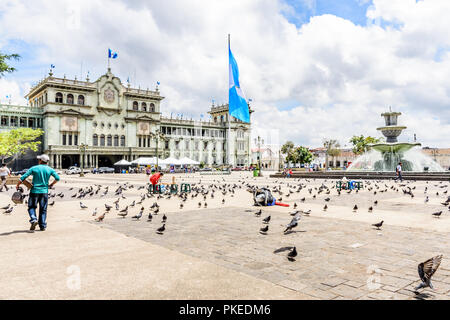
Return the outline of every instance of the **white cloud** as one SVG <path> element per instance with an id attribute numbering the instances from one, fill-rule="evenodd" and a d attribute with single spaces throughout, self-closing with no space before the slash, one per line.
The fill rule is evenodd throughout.
<path id="1" fill-rule="evenodd" d="M 227 33 L 232 35 L 232 49 L 240 68 L 241 82 L 247 97 L 253 99 L 253 117 L 255 132 L 279 130 L 279 141 L 291 140 L 309 146 L 319 146 L 325 137 L 338 138 L 343 146 L 353 134 L 379 135 L 375 128 L 383 124 L 380 114 L 391 106 L 405 114 L 399 120 L 409 127 L 403 138 L 407 139 L 412 131 L 424 145 L 449 146 L 447 137 L 450 132 L 450 84 L 447 80 L 450 69 L 450 21 L 447 17 L 450 10 L 450 3 L 445 0 L 437 1 L 375 0 L 367 13 L 367 19 L 395 23 L 398 27 L 369 24 L 365 27 L 355 25 L 350 21 L 331 15 L 316 16 L 298 29 L 280 12 L 290 12 L 285 3 L 272 0 L 198 1 L 108 1 L 104 0 L 62 1 L 17 1 L 5 0 L 0 3 L 0 12 L 8 12 L 0 16 L 0 49 L 10 39 L 21 39 L 32 46 L 39 46 L 32 63 L 44 65 L 55 64 L 57 76 L 79 74 L 81 60 L 86 71 L 90 69 L 92 78 L 106 72 L 106 51 L 109 46 L 119 53 L 119 59 L 112 61 L 113 71 L 125 81 L 129 75 L 132 79 L 136 68 L 136 85 L 153 88 L 157 80 L 161 82 L 160 90 L 166 98 L 163 102 L 164 113 L 177 112 L 198 116 L 206 112 L 212 98 L 218 103 L 227 101 Z M 282 101 L 299 101 L 298 105 L 288 110 L 280 107 Z M 23 82 L 10 74 L 7 81 Z"/>

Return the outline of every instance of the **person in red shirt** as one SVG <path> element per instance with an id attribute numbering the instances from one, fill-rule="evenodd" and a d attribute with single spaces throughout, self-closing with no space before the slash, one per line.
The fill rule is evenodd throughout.
<path id="1" fill-rule="evenodd" d="M 150 181 L 154 187 L 158 182 L 159 180 L 164 174 L 160 172 L 158 172 L 156 173 L 152 175 L 151 174 Z"/>

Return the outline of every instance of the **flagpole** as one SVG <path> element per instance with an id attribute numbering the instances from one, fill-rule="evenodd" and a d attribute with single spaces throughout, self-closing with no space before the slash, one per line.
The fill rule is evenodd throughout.
<path id="1" fill-rule="evenodd" d="M 228 121 L 228 134 L 227 145 L 228 161 L 228 165 L 231 165 L 231 154 L 230 145 L 231 135 L 230 116 L 230 102 L 229 100 L 228 109 L 228 116 L 227 114 Z M 228 48 L 230 52 L 230 34 L 228 34 Z M 230 67 L 230 62 L 229 60 L 228 67 L 229 69 Z"/>

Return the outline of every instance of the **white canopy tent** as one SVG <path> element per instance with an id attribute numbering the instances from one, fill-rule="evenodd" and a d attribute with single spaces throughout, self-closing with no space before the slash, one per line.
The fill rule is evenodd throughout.
<path id="1" fill-rule="evenodd" d="M 185 157 L 181 159 L 180 158 L 179 162 L 184 165 L 199 165 L 200 163 L 196 161 L 186 157 Z"/>
<path id="2" fill-rule="evenodd" d="M 126 161 L 128 160 L 123 159 L 119 161 L 115 163 L 114 162 L 114 166 L 130 166 L 131 164 L 131 162 Z"/>
<path id="3" fill-rule="evenodd" d="M 159 160 L 159 164 L 166 165 L 182 165 L 182 164 L 179 159 L 169 157 L 169 158 L 161 160 Z"/>
<path id="4" fill-rule="evenodd" d="M 152 165 L 156 165 L 157 161 L 157 158 L 155 157 L 143 157 L 136 159 L 130 163 L 135 164 L 141 166 Z M 161 160 L 158 161 L 161 162 Z"/>

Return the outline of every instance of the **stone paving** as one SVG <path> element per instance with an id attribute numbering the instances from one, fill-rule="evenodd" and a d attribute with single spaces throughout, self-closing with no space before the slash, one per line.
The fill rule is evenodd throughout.
<path id="1" fill-rule="evenodd" d="M 189 198 L 180 209 L 181 200 L 175 197 L 168 199 L 147 198 L 144 202 L 144 215 L 138 222 L 130 218 L 140 210 L 140 205 L 130 208 L 128 216 L 122 219 L 113 208 L 103 222 L 95 222 L 92 213 L 95 207 L 102 215 L 105 202 L 111 205 L 118 197 L 112 193 L 119 184 L 127 182 L 133 186 L 124 191 L 125 199 L 120 200 L 121 210 L 145 193 L 146 175 L 111 175 L 63 176 L 54 193 L 64 192 L 64 198 L 54 197 L 55 205 L 49 207 L 48 230 L 44 233 L 30 234 L 26 206 L 16 206 L 12 215 L 0 214 L 0 240 L 3 245 L 0 262 L 0 276 L 3 286 L 0 290 L 0 298 L 48 298 L 71 299 L 113 298 L 188 299 L 450 299 L 450 254 L 449 237 L 450 223 L 449 210 L 440 203 L 447 199 L 448 182 L 412 182 L 401 184 L 390 181 L 371 181 L 359 192 L 337 194 L 332 180 L 253 178 L 249 173 L 241 172 L 226 176 L 176 175 L 177 183 L 188 182 L 204 185 L 207 189 L 229 183 L 235 192 L 224 195 L 217 189 L 214 198 L 207 196 L 208 208 L 203 208 L 203 197 Z M 255 217 L 251 194 L 245 190 L 248 185 L 281 187 L 282 193 L 273 193 L 276 198 L 290 204 L 290 208 L 276 206 L 264 208 L 261 217 Z M 433 277 L 435 290 L 425 289 L 419 296 L 412 291 L 418 283 L 417 264 L 437 254 L 444 254 L 440 268 Z M 95 184 L 110 186 L 110 193 L 103 198 L 100 193 L 80 200 L 90 208 L 81 210 L 78 199 L 71 197 L 78 189 Z M 74 292 L 66 290 L 66 267 L 73 264 L 82 266 L 83 290 Z M 303 216 L 294 232 L 283 234 L 283 228 L 292 218 L 289 214 L 295 202 L 303 210 L 311 210 L 311 216 Z M 293 263 L 286 259 L 287 252 L 273 253 L 277 248 L 296 246 L 298 255 Z M 154 201 L 162 207 L 160 213 L 147 223 L 149 208 Z M 155 232 L 164 213 L 167 217 L 166 230 L 162 236 Z M 263 218 L 271 215 L 267 236 L 259 234 Z M 10 193 L 0 193 L 0 206 L 7 204 Z M 330 194 L 317 192 L 321 183 L 330 187 Z M 371 224 L 385 220 L 382 230 L 376 230 Z M 402 192 L 407 186 L 413 188 L 414 198 Z M 433 218 L 431 213 L 443 209 L 441 218 Z M 425 203 L 424 187 L 428 188 L 429 202 Z M 166 175 L 163 182 L 171 182 L 172 176 Z M 308 186 L 297 192 L 300 183 Z M 359 208 L 356 213 L 351 210 L 356 203 Z M 371 214 L 367 210 L 370 205 L 375 209 Z M 325 203 L 329 206 L 327 211 L 322 210 Z"/>

